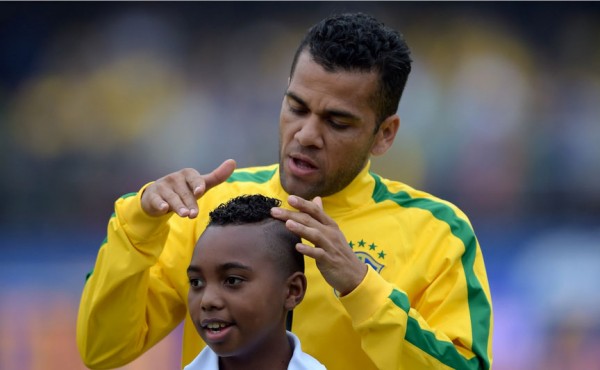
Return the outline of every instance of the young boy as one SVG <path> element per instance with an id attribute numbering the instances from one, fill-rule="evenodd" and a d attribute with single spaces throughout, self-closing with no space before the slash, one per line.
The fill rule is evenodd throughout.
<path id="1" fill-rule="evenodd" d="M 301 239 L 287 229 L 283 221 L 272 218 L 270 209 L 281 205 L 279 200 L 258 195 L 246 195 L 235 198 L 211 211 L 208 226 L 198 240 L 187 272 L 190 284 L 188 303 L 190 316 L 198 332 L 207 345 L 185 369 L 220 370 L 268 369 L 273 370 L 320 370 L 326 368 L 316 360 L 302 351 L 298 338 L 286 329 L 286 317 L 303 299 L 307 284 L 304 269 L 303 255 L 295 250 L 295 246 Z"/>

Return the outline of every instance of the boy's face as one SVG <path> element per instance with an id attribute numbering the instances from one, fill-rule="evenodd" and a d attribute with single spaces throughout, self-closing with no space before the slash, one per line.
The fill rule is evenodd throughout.
<path id="1" fill-rule="evenodd" d="M 204 341 L 221 357 L 236 356 L 243 356 L 247 353 L 266 352 L 273 341 L 281 341 L 281 336 L 285 329 L 286 301 L 287 290 L 285 277 L 276 268 L 274 258 L 266 251 L 268 247 L 263 227 L 259 225 L 230 225 L 208 227 L 197 243 L 188 271 L 190 286 L 188 297 L 189 312 L 197 330 Z"/>

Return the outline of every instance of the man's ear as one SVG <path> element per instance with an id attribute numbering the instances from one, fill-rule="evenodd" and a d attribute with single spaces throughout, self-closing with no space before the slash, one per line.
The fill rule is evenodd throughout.
<path id="1" fill-rule="evenodd" d="M 295 308 L 303 300 L 306 290 L 307 285 L 307 281 L 304 273 L 298 271 L 291 274 L 288 278 L 286 282 L 286 287 L 285 306 L 286 310 L 291 310 Z"/>
<path id="2" fill-rule="evenodd" d="M 395 114 L 386 118 L 381 124 L 378 130 L 375 135 L 375 140 L 371 149 L 371 154 L 374 156 L 379 156 L 385 153 L 392 145 L 399 128 L 400 124 L 400 120 L 399 115 Z"/>

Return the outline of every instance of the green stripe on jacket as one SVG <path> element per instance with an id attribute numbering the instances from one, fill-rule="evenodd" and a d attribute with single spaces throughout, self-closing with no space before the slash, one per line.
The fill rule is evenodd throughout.
<path id="1" fill-rule="evenodd" d="M 416 319 L 409 317 L 405 339 L 430 355 L 437 358 L 443 363 L 453 368 L 458 369 L 466 368 L 471 369 L 490 369 L 490 363 L 487 353 L 487 349 L 490 332 L 491 307 L 475 274 L 473 268 L 475 258 L 477 243 L 473 230 L 466 221 L 458 217 L 449 206 L 431 199 L 421 198 L 412 198 L 408 193 L 401 191 L 393 193 L 383 184 L 380 177 L 374 173 L 370 173 L 376 182 L 372 198 L 378 203 L 389 199 L 402 207 L 409 208 L 417 208 L 429 211 L 435 218 L 448 224 L 453 235 L 462 241 L 466 249 L 461 260 L 466 278 L 468 299 L 473 339 L 472 350 L 477 355 L 468 361 L 459 354 L 451 343 L 437 340 L 433 333 L 421 329 Z M 406 311 L 406 307 L 402 303 L 406 301 L 397 297 L 404 294 L 395 290 L 389 297 L 397 306 Z M 480 365 L 480 359 L 484 363 Z"/>
<path id="2" fill-rule="evenodd" d="M 277 168 L 270 170 L 265 170 L 254 172 L 249 172 L 243 171 L 235 172 L 225 181 L 229 183 L 236 182 L 245 182 L 264 183 L 268 181 L 273 177 L 277 170 Z"/>

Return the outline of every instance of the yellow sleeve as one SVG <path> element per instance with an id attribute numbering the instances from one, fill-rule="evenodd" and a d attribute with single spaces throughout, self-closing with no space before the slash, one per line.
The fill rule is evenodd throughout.
<path id="1" fill-rule="evenodd" d="M 491 357 L 492 316 L 488 283 L 479 247 L 477 244 L 470 246 L 474 249 L 469 253 L 448 258 L 444 263 L 440 273 L 412 302 L 404 290 L 387 281 L 370 267 L 364 280 L 354 291 L 340 299 L 352 319 L 353 326 L 361 338 L 361 345 L 378 369 L 386 370 L 409 369 L 491 369 Z"/>
<path id="2" fill-rule="evenodd" d="M 185 232 L 179 225 L 173 226 L 170 215 L 155 218 L 145 214 L 141 207 L 142 189 L 139 193 L 123 196 L 115 202 L 115 212 L 109 221 L 106 240 L 100 248 L 94 268 L 83 289 L 77 320 L 77 345 L 84 363 L 91 368 L 114 368 L 130 362 L 150 348 L 168 334 L 184 319 L 186 312 L 185 298 L 181 293 L 181 281 L 175 282 L 171 278 L 177 270 L 185 274 L 185 259 L 180 256 L 162 256 L 164 244 L 179 242 Z"/>

